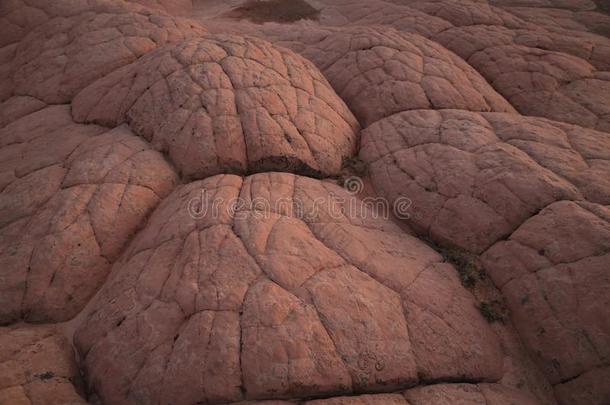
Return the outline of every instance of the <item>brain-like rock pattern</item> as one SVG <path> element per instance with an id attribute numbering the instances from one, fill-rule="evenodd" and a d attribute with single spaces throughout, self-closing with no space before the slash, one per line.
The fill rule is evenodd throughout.
<path id="1" fill-rule="evenodd" d="M 610 277 L 608 273 L 610 261 L 610 210 L 605 206 L 590 203 L 561 201 L 550 205 L 521 226 L 505 241 L 498 242 L 482 255 L 482 259 L 489 274 L 505 295 L 510 306 L 514 321 L 527 345 L 532 351 L 552 383 L 561 383 L 556 389 L 562 394 L 569 391 L 568 387 L 575 387 L 579 394 L 567 394 L 566 403 L 582 404 L 603 402 L 587 402 L 587 398 L 608 398 L 609 392 L 606 384 L 596 384 L 600 379 L 598 369 L 607 365 L 610 353 L 607 343 L 610 338 L 610 324 L 604 313 L 610 304 Z"/>
<path id="2" fill-rule="evenodd" d="M 80 125 L 72 122 L 68 106 L 52 106 L 24 117 L 10 124 L 0 131 L 0 281 L 0 323 L 6 323 L 22 318 L 32 321 L 65 320 L 76 314 L 104 281 L 110 264 L 149 212 L 174 187 L 176 176 L 163 157 L 125 127 L 109 130 L 93 125 Z"/>
<path id="3" fill-rule="evenodd" d="M 610 95 L 610 78 L 606 71 L 598 71 L 597 68 L 608 70 L 610 58 L 610 41 L 591 45 L 584 55 L 572 51 L 572 48 L 581 49 L 582 41 L 567 43 L 562 47 L 549 45 L 557 37 L 550 34 L 538 33 L 529 31 L 515 32 L 503 27 L 491 26 L 471 26 L 450 29 L 434 37 L 439 42 L 466 60 L 475 68 L 504 96 L 523 114 L 536 115 L 606 131 L 610 131 Z"/>
<path id="4" fill-rule="evenodd" d="M 80 121 L 117 124 L 127 120 L 133 129 L 159 149 L 166 151 L 186 178 L 199 178 L 225 172 L 241 173 L 271 170 L 289 170 L 317 176 L 339 173 L 343 159 L 354 154 L 358 125 L 354 117 L 317 69 L 309 62 L 293 53 L 258 39 L 232 36 L 207 36 L 202 38 L 181 42 L 150 53 L 135 63 L 111 74 L 88 87 L 73 102 L 73 115 Z"/>
<path id="5" fill-rule="evenodd" d="M 386 28 L 357 27 L 338 30 L 304 28 L 300 30 L 283 28 L 274 38 L 279 45 L 288 46 L 316 64 L 339 95 L 346 103 L 365 127 L 378 120 L 398 112 L 416 109 L 432 109 L 451 108 L 475 111 L 515 112 L 513 108 L 473 69 L 457 56 L 435 43 L 416 34 L 400 32 Z"/>
<path id="6" fill-rule="evenodd" d="M 205 402 L 212 403 L 262 398 L 291 398 L 401 389 L 426 380 L 496 381 L 502 374 L 502 358 L 496 338 L 475 308 L 471 295 L 462 287 L 452 266 L 441 262 L 437 253 L 387 220 L 373 218 L 369 207 L 334 184 L 288 174 L 266 173 L 244 178 L 224 174 L 177 188 L 160 206 L 115 266 L 113 275 L 96 300 L 91 314 L 76 333 L 76 340 L 94 391 L 109 403 Z"/>
<path id="7" fill-rule="evenodd" d="M 420 232 L 436 240 L 479 253 L 498 240 L 508 235 L 529 217 L 554 201 L 580 199 L 606 204 L 610 203 L 610 138 L 607 134 L 569 125 L 536 118 L 524 118 L 516 115 L 489 113 L 480 114 L 453 110 L 437 111 L 417 111 L 401 113 L 380 121 L 363 131 L 361 157 L 369 163 L 373 182 L 377 190 L 393 202 L 401 196 L 413 200 L 408 220 Z"/>
<path id="8" fill-rule="evenodd" d="M 581 13 L 580 20 L 573 14 L 574 18 L 569 20 L 570 24 L 563 22 L 556 23 L 552 17 L 554 13 L 572 13 L 569 11 L 550 8 L 538 8 L 531 4 L 521 12 L 513 7 L 500 8 L 480 1 L 463 0 L 458 3 L 451 0 L 392 0 L 392 2 L 402 5 L 396 10 L 417 10 L 425 13 L 431 18 L 435 18 L 447 23 L 452 27 L 424 35 L 440 42 L 464 57 L 461 53 L 481 46 L 518 45 L 566 53 L 584 59 L 599 69 L 606 70 L 610 65 L 610 42 L 607 37 L 607 27 L 610 19 L 607 15 L 592 11 Z M 583 24 L 588 24 L 600 31 L 601 35 L 589 32 L 576 22 L 577 18 Z M 383 25 L 392 25 L 387 23 L 382 21 Z M 410 31 L 409 29 L 401 28 L 401 30 Z"/>
<path id="9" fill-rule="evenodd" d="M 0 328 L 0 404 L 126 404 L 353 405 L 526 404 L 561 405 L 605 405 L 609 403 L 610 211 L 610 17 L 602 0 L 321 0 L 264 2 L 192 0 L 0 0 L 0 324 L 68 322 L 55 326 L 14 325 Z M 362 200 L 335 184 L 355 173 L 364 177 Z M 456 263 L 461 276 L 480 270 L 469 293 L 445 258 Z M 440 247 L 442 256 L 415 236 L 419 234 Z M 392 208 L 404 221 L 388 220 Z M 295 21 L 305 9 L 309 20 Z M 77 365 L 71 343 L 78 349 Z"/>
<path id="10" fill-rule="evenodd" d="M 499 6 L 520 6 L 538 8 L 549 8 L 579 11 L 593 10 L 597 8 L 596 0 L 488 0 L 488 3 Z"/>
<path id="11" fill-rule="evenodd" d="M 390 0 L 390 2 L 401 5 L 405 5 L 446 21 L 452 25 L 457 27 L 477 25 L 500 26 L 515 29 L 526 27 L 526 23 L 517 16 L 485 2 L 474 0 L 462 0 L 458 3 L 450 0 Z"/>
<path id="12" fill-rule="evenodd" d="M 156 14 L 147 9 L 120 1 L 104 2 L 86 2 L 77 0 L 73 6 L 60 1 L 61 6 L 53 10 L 54 16 L 33 29 L 19 42 L 0 50 L 0 75 L 5 83 L 0 92 L 0 99 L 5 99 L 12 94 L 32 96 L 48 103 L 67 103 L 80 90 L 98 78 L 137 59 L 144 54 L 162 45 L 202 34 L 205 30 L 193 21 Z"/>
<path id="13" fill-rule="evenodd" d="M 395 4 L 347 0 L 334 4 L 321 3 L 322 19 L 325 24 L 337 26 L 385 25 L 401 31 L 418 33 L 439 43 L 454 52 L 478 70 L 500 94 L 508 99 L 519 112 L 529 115 L 535 115 L 606 131 L 610 130 L 609 112 L 610 98 L 610 86 L 607 72 L 610 68 L 610 40 L 606 37 L 571 27 L 542 26 L 536 22 L 532 23 L 506 10 L 480 2 L 466 0 L 458 3 L 449 0 L 429 1 L 393 0 Z M 594 12 L 593 21 L 600 21 L 602 35 L 607 24 L 605 16 Z"/>
<path id="14" fill-rule="evenodd" d="M 36 327 L 0 328 L 0 403 L 13 405 L 28 404 L 69 405 L 84 405 L 88 403 L 80 396 L 82 388 L 78 365 L 75 359 L 73 348 L 66 338 L 55 328 L 46 326 Z"/>
<path id="15" fill-rule="evenodd" d="M 608 394 L 598 384 L 586 382 L 588 378 L 598 381 L 599 377 L 591 371 L 608 363 L 607 344 L 610 334 L 610 324 L 600 316 L 608 305 L 610 282 L 607 271 L 610 263 L 608 238 L 610 189 L 610 137 L 605 133 L 539 118 L 526 118 L 515 115 L 444 110 L 404 112 L 380 121 L 365 130 L 363 134 L 361 156 L 370 163 L 371 176 L 376 189 L 391 200 L 407 197 L 413 201 L 407 220 L 416 230 L 438 242 L 459 247 L 482 255 L 483 264 L 507 299 L 516 328 L 552 383 L 557 384 L 576 378 L 586 391 L 582 398 L 598 398 Z M 558 397 L 568 389 L 557 388 Z M 566 347 L 579 348 L 567 352 Z"/>

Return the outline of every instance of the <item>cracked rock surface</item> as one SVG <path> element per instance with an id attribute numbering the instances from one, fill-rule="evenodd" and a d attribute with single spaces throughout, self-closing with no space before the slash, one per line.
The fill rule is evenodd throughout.
<path id="1" fill-rule="evenodd" d="M 110 264 L 117 256 L 125 243 L 138 228 L 142 220 L 173 187 L 176 181 L 175 173 L 159 153 L 154 151 L 125 126 L 109 130 L 99 126 L 74 124 L 66 106 L 52 106 L 29 115 L 6 126 L 0 133 L 0 153 L 2 157 L 0 185 L 0 253 L 1 299 L 0 320 L 2 324 L 21 319 L 38 322 L 67 320 L 77 313 L 105 280 Z"/>
<path id="2" fill-rule="evenodd" d="M 31 7 L 26 1 L 12 0 L 3 5 L 5 14 L 3 18 L 7 20 L 2 29 L 9 32 L 1 35 L 7 44 L 0 51 L 0 77 L 4 81 L 0 95 L 1 100 L 13 95 L 35 97 L 47 103 L 67 103 L 80 90 L 102 76 L 137 59 L 146 53 L 162 45 L 202 34 L 205 30 L 194 21 L 156 14 L 145 8 L 120 1 L 60 1 L 54 8 L 47 4 Z M 19 41 L 8 45 L 11 38 Z M 26 36 L 21 33 L 31 27 Z"/>
<path id="3" fill-rule="evenodd" d="M 527 118 L 512 114 L 478 113 L 454 110 L 421 110 L 400 113 L 375 123 L 363 131 L 360 156 L 370 164 L 371 177 L 377 191 L 392 201 L 406 195 L 412 200 L 408 220 L 420 233 L 479 254 L 493 243 L 507 236 L 528 218 L 554 201 L 569 200 L 585 200 L 606 205 L 610 203 L 610 186 L 607 175 L 610 171 L 610 135 L 601 132 L 538 118 Z"/>
<path id="4" fill-rule="evenodd" d="M 76 405 L 83 405 L 88 403 L 80 396 L 82 389 L 78 367 L 71 344 L 61 333 L 58 328 L 45 326 L 32 326 L 30 327 L 6 327 L 0 328 L 0 403 L 7 404 L 43 404 L 58 403 Z"/>
<path id="5" fill-rule="evenodd" d="M 287 29 L 276 33 L 271 29 L 265 35 L 272 38 L 277 45 L 287 46 L 314 62 L 327 78 L 337 93 L 346 103 L 365 127 L 397 112 L 415 109 L 428 109 L 451 108 L 475 111 L 515 112 L 513 108 L 499 95 L 488 84 L 481 76 L 462 60 L 452 53 L 419 35 L 410 33 L 402 33 L 393 29 L 378 27 L 356 27 L 339 30 L 334 29 L 318 30 L 307 28 L 300 31 Z"/>
<path id="6" fill-rule="evenodd" d="M 502 358 L 493 334 L 475 308 L 472 298 L 461 286 L 453 269 L 433 250 L 388 221 L 367 219 L 366 206 L 334 184 L 277 172 L 243 178 L 224 174 L 178 188 L 162 203 L 112 271 L 117 275 L 106 284 L 90 315 L 75 335 L 93 389 L 108 403 L 130 403 L 153 398 L 179 398 L 182 403 L 234 401 L 244 399 L 295 397 L 401 389 L 419 382 L 459 378 L 477 381 L 493 381 L 501 376 Z M 194 218 L 183 208 L 194 203 L 210 209 L 201 211 L 201 217 Z M 352 205 L 364 214 L 357 216 L 342 215 L 339 204 Z M 256 201 L 269 201 L 271 209 L 264 209 Z M 212 201 L 221 201 L 214 216 Z"/>
<path id="7" fill-rule="evenodd" d="M 271 46 L 267 41 L 233 36 L 206 36 L 177 43 L 150 53 L 133 64 L 118 70 L 83 90 L 72 103 L 75 120 L 114 125 L 127 121 L 133 129 L 159 149 L 167 152 L 182 174 L 189 178 L 200 178 L 224 172 L 240 173 L 273 170 L 291 171 L 318 176 L 325 176 L 339 173 L 343 159 L 354 154 L 358 124 L 349 110 L 311 63 L 291 52 Z"/>
<path id="8" fill-rule="evenodd" d="M 94 404 L 425 405 L 454 404 L 509 405 L 605 405 L 610 403 L 610 316 L 610 8 L 601 0 L 459 0 L 3 0 L 0 9 L 0 403 L 36 405 Z"/>

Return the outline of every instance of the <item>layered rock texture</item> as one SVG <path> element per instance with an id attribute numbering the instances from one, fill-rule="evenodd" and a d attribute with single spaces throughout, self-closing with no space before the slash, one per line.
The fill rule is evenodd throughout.
<path id="1" fill-rule="evenodd" d="M 428 405 L 447 404 L 604 405 L 610 402 L 610 15 L 602 2 L 555 0 L 275 0 L 222 2 L 215 0 L 6 0 L 0 8 L 0 404 L 188 404 Z"/>

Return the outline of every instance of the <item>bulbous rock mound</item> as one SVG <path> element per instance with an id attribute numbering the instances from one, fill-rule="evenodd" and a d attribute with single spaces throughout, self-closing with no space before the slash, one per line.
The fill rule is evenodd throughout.
<path id="1" fill-rule="evenodd" d="M 171 190 L 176 182 L 176 176 L 163 157 L 125 127 L 110 130 L 93 125 L 74 124 L 67 106 L 52 106 L 17 120 L 0 130 L 0 281 L 0 323 L 5 324 L 21 319 L 37 322 L 66 320 L 77 314 L 105 280 L 110 264 L 146 216 Z"/>
<path id="2" fill-rule="evenodd" d="M 495 242 L 508 235 L 531 216 L 554 201 L 583 199 L 602 204 L 610 204 L 610 137 L 605 133 L 547 120 L 500 113 L 476 113 L 453 110 L 429 111 L 422 110 L 400 113 L 378 122 L 363 131 L 360 155 L 370 166 L 371 177 L 377 191 L 392 201 L 405 196 L 413 201 L 407 220 L 419 232 L 439 242 L 450 244 L 480 254 Z"/>
<path id="3" fill-rule="evenodd" d="M 320 73 L 310 62 L 291 52 L 258 39 L 233 36 L 205 36 L 201 38 L 180 42 L 149 53 L 136 62 L 101 79 L 79 93 L 72 104 L 75 120 L 114 125 L 127 121 L 134 131 L 148 140 L 158 149 L 165 151 L 186 178 L 199 178 L 225 172 L 241 173 L 271 170 L 289 171 L 317 176 L 325 176 L 339 173 L 343 159 L 354 153 L 358 128 L 355 118 Z"/>
<path id="4" fill-rule="evenodd" d="M 81 396 L 83 388 L 73 349 L 71 345 L 57 328 L 46 326 L 29 326 L 23 327 L 0 328 L 0 404 L 50 404 L 83 405 L 88 404 Z"/>
<path id="5" fill-rule="evenodd" d="M 14 95 L 35 97 L 47 103 L 66 103 L 71 101 L 75 94 L 95 80 L 137 59 L 141 56 L 162 45 L 203 34 L 205 30 L 194 21 L 169 16 L 160 11 L 154 13 L 143 7 L 121 1 L 106 2 L 76 0 L 71 2 L 61 1 L 54 7 L 43 4 L 38 7 L 23 5 L 7 15 L 8 23 L 0 29 L 7 30 L 7 43 L 11 38 L 21 40 L 0 50 L 0 76 L 4 82 L 0 94 L 0 101 Z M 32 29 L 22 38 L 22 30 L 12 29 L 12 18 Z M 42 23 L 34 25 L 37 18 Z"/>
<path id="6" fill-rule="evenodd" d="M 610 325 L 603 315 L 610 304 L 610 278 L 608 274 L 610 259 L 610 211 L 607 206 L 589 203 L 561 201 L 550 205 L 524 223 L 505 241 L 498 242 L 482 255 L 483 263 L 497 286 L 502 290 L 512 311 L 513 319 L 525 342 L 529 346 L 551 382 L 557 384 L 555 389 L 559 397 L 572 398 L 574 403 L 604 403 L 604 384 L 597 384 L 601 376 L 608 374 L 606 363 L 610 353 L 607 343 L 610 338 Z M 570 386 L 579 393 L 570 394 Z M 573 347 L 569 352 L 565 347 Z"/>
<path id="7" fill-rule="evenodd" d="M 95 404 L 426 405 L 457 404 L 504 405 L 554 405 L 584 405 L 608 403 L 609 358 L 610 168 L 610 19 L 599 0 L 335 0 L 238 2 L 171 0 L 0 0 L 0 326 L 0 356 L 0 404 Z M 356 171 L 380 198 L 359 198 L 334 183 Z M 470 259 L 458 271 L 486 269 L 468 292 L 450 262 L 454 250 Z M 488 294 L 505 306 L 512 322 L 489 324 Z M 250 12 L 262 3 L 271 22 L 260 25 Z M 398 211 L 403 223 L 387 219 L 397 202 L 409 202 Z M 25 326 L 22 322 L 67 322 L 61 325 Z M 443 256 L 414 235 L 442 246 Z M 307 21 L 299 21 L 296 4 L 307 11 Z"/>
<path id="8" fill-rule="evenodd" d="M 277 33 L 265 32 L 279 45 L 289 47 L 315 63 L 325 76 L 338 94 L 346 103 L 365 127 L 378 120 L 398 112 L 416 109 L 434 109 L 451 108 L 476 111 L 516 112 L 474 69 L 461 59 L 437 44 L 416 34 L 399 32 L 390 28 L 378 27 L 356 27 L 338 30 L 303 28 L 299 30 L 284 28 Z"/>
<path id="9" fill-rule="evenodd" d="M 593 36 L 596 42 L 588 46 L 583 46 L 584 39 L 578 38 L 571 43 L 563 36 L 545 32 L 525 31 L 513 31 L 503 27 L 491 26 L 471 26 L 451 29 L 437 35 L 434 39 L 463 58 L 482 74 L 499 93 L 506 97 L 519 112 L 571 123 L 604 131 L 610 131 L 610 111 L 608 107 L 610 100 L 610 78 L 607 71 L 610 67 L 610 45 L 607 40 L 600 40 L 597 36 Z M 585 55 L 577 52 L 584 49 Z M 564 45 L 555 45 L 554 42 Z"/>
<path id="10" fill-rule="evenodd" d="M 246 177 L 220 175 L 179 187 L 159 206 L 147 224 L 114 267 L 114 275 L 103 288 L 89 316 L 77 331 L 75 340 L 84 362 L 91 388 L 107 403 L 221 403 L 245 399 L 298 398 L 405 389 L 419 382 L 443 380 L 496 381 L 502 376 L 502 355 L 496 337 L 476 309 L 471 295 L 461 286 L 454 269 L 434 251 L 387 220 L 374 218 L 371 208 L 336 185 L 290 174 L 270 173 Z"/>
<path id="11" fill-rule="evenodd" d="M 609 355 L 605 344 L 610 338 L 610 326 L 600 316 L 609 305 L 610 280 L 607 275 L 610 244 L 610 214 L 607 208 L 610 201 L 610 136 L 602 132 L 538 118 L 528 118 L 515 115 L 444 110 L 404 112 L 382 120 L 363 131 L 361 156 L 370 163 L 371 176 L 377 191 L 392 201 L 406 196 L 413 201 L 407 220 L 417 231 L 440 243 L 482 254 L 482 263 L 506 298 L 514 322 L 525 343 L 555 388 L 558 397 L 567 403 L 602 403 L 607 392 L 599 382 Z M 577 387 L 583 395 L 571 395 L 568 387 Z"/>

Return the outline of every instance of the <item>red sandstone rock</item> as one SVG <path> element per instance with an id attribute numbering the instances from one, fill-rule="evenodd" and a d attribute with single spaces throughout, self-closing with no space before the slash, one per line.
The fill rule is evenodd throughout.
<path id="1" fill-rule="evenodd" d="M 370 164 L 370 171 L 376 190 L 393 202 L 403 195 L 413 201 L 407 220 L 420 232 L 436 240 L 479 253 L 509 234 L 528 218 L 554 201 L 586 198 L 591 201 L 606 204 L 610 203 L 610 185 L 608 181 L 610 149 L 609 137 L 603 133 L 541 119 L 529 118 L 506 114 L 480 114 L 453 110 L 404 112 L 380 121 L 363 131 L 360 156 Z"/>
<path id="2" fill-rule="evenodd" d="M 0 93 L 0 100 L 8 98 L 11 94 L 32 96 L 48 103 L 67 103 L 80 90 L 99 78 L 134 61 L 144 54 L 162 45 L 202 34 L 205 30 L 194 21 L 154 14 L 148 9 L 121 1 L 93 1 L 77 0 L 72 2 L 60 1 L 55 9 L 46 4 L 36 8 L 25 6 L 33 15 L 46 14 L 39 24 L 20 14 L 21 8 L 9 14 L 9 18 L 26 19 L 23 23 L 32 30 L 26 35 L 14 37 L 21 41 L 0 50 L 6 57 L 0 57 L 0 75 L 6 83 Z"/>
<path id="3" fill-rule="evenodd" d="M 172 169 L 158 153 L 124 127 L 108 130 L 98 126 L 73 124 L 68 107 L 52 106 L 24 117 L 4 127 L 0 132 L 0 154 L 2 158 L 0 169 L 0 278 L 1 324 L 23 319 L 37 322 L 66 320 L 77 313 L 105 280 L 109 266 L 152 208 L 172 189 L 176 179 Z"/>
<path id="4" fill-rule="evenodd" d="M 610 354 L 606 343 L 610 337 L 610 325 L 603 314 L 609 303 L 610 281 L 608 274 L 610 239 L 610 211 L 601 205 L 563 201 L 552 204 L 527 221 L 513 233 L 508 240 L 499 242 L 493 246 L 481 257 L 491 277 L 506 296 L 515 323 L 526 343 L 552 383 L 560 383 L 577 377 L 597 367 L 603 366 Z M 600 392 L 608 392 L 599 387 Z"/>
<path id="5" fill-rule="evenodd" d="M 454 54 L 417 34 L 401 33 L 392 29 L 360 27 L 337 30 L 283 29 L 276 33 L 272 31 L 264 34 L 272 37 L 277 44 L 290 47 L 315 63 L 365 127 L 396 112 L 417 109 L 429 109 L 452 108 L 475 111 L 515 112 L 513 108 L 489 86 L 481 76 Z"/>
<path id="6" fill-rule="evenodd" d="M 56 328 L 50 327 L 27 326 L 21 327 L 0 328 L 0 403 L 15 405 L 25 404 L 40 405 L 83 405 L 87 403 L 81 396 L 81 385 L 79 371 L 72 347 Z"/>
<path id="7" fill-rule="evenodd" d="M 207 36 L 202 38 L 178 43 L 150 53 L 135 63 L 113 73 L 88 87 L 76 97 L 73 103 L 73 114 L 77 120 L 116 125 L 127 120 L 133 129 L 159 149 L 167 152 L 182 174 L 188 178 L 199 178 L 224 172 L 251 172 L 271 170 L 286 170 L 319 176 L 339 173 L 343 159 L 354 153 L 358 124 L 343 102 L 338 98 L 322 75 L 309 62 L 287 50 L 275 47 L 265 41 L 231 36 Z"/>
<path id="8" fill-rule="evenodd" d="M 492 384 L 481 384 L 477 385 L 467 384 L 440 384 L 424 387 L 420 387 L 405 391 L 405 397 L 410 405 L 486 405 L 490 404 L 497 405 L 535 405 L 539 403 L 534 397 L 520 391 Z"/>
<path id="9" fill-rule="evenodd" d="M 594 0 L 356 0 L 310 1 L 320 11 L 313 19 L 284 25 L 228 20 L 232 4 L 201 0 L 192 12 L 190 0 L 5 0 L 0 9 L 0 322 L 56 322 L 74 317 L 101 287 L 90 306 L 72 321 L 92 403 L 154 403 L 329 404 L 535 404 L 536 398 L 508 386 L 532 389 L 545 405 L 554 402 L 513 377 L 519 365 L 501 326 L 489 327 L 478 313 L 472 295 L 460 285 L 454 269 L 406 228 L 372 216 L 371 208 L 331 183 L 275 172 L 243 178 L 229 175 L 275 170 L 320 177 L 345 173 L 356 151 L 368 162 L 373 189 L 393 202 L 408 197 L 407 221 L 417 234 L 476 253 L 508 305 L 513 324 L 562 404 L 604 405 L 610 401 L 608 388 L 610 265 L 610 167 L 609 120 L 610 18 Z M 82 403 L 78 371 L 70 346 L 53 326 L 0 328 L 0 403 Z M 195 13 L 210 30 L 238 35 L 209 35 L 197 22 L 173 16 Z M 172 164 L 186 179 L 206 179 L 178 187 Z M 367 128 L 359 142 L 358 125 L 348 106 Z M 246 32 L 276 43 L 241 37 Z M 287 46 L 313 63 L 280 46 Z"/>
<path id="10" fill-rule="evenodd" d="M 292 398 L 384 390 L 398 390 L 429 379 L 497 380 L 501 375 L 501 356 L 495 337 L 476 310 L 471 296 L 464 290 L 451 266 L 439 264 L 440 258 L 432 250 L 387 221 L 364 215 L 348 216 L 333 212 L 342 197 L 363 208 L 361 203 L 336 185 L 287 174 L 258 174 L 244 179 L 234 176 L 217 176 L 179 188 L 159 206 L 146 227 L 115 265 L 114 276 L 103 289 L 91 315 L 77 332 L 77 341 L 93 389 L 108 403 L 150 402 L 155 398 L 178 398 L 185 403 L 264 398 Z M 203 197 L 209 209 L 200 218 L 187 208 L 192 204 L 200 204 Z M 230 202 L 239 197 L 241 204 L 231 211 Z M 377 249 L 372 256 L 357 247 Z M 266 209 L 258 205 L 263 200 L 270 204 Z M 213 201 L 219 202 L 215 215 Z M 362 265 L 362 254 L 369 256 Z M 203 342 L 196 335 L 208 336 Z"/>

